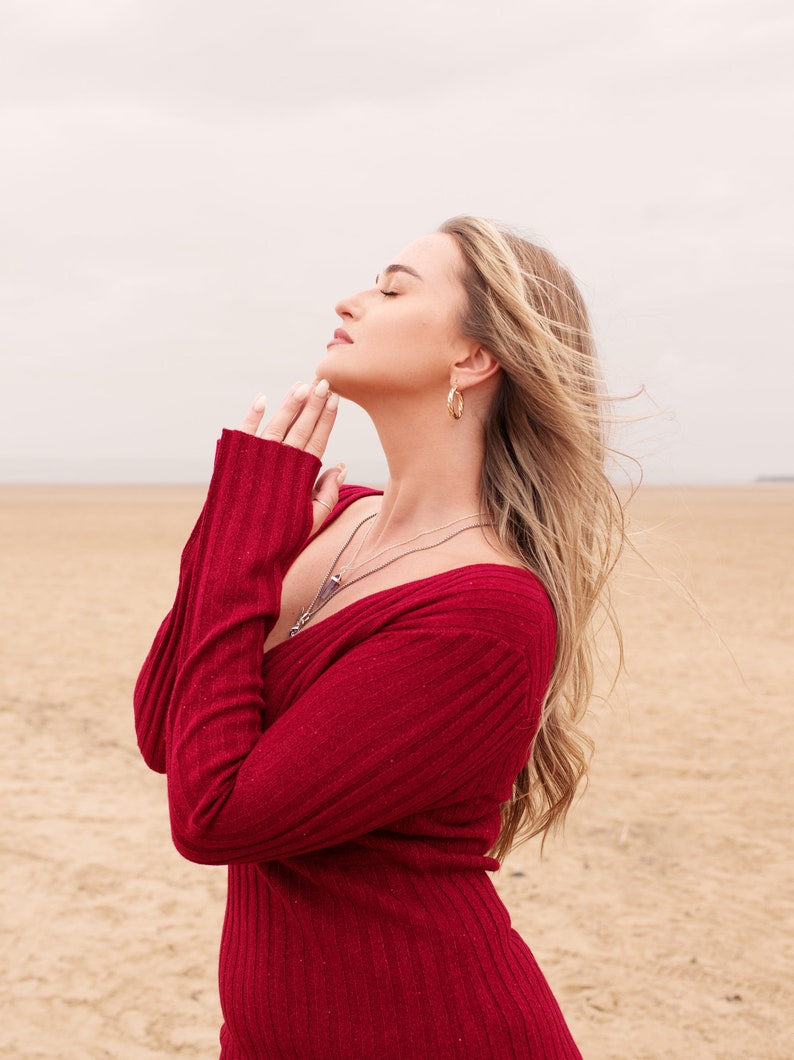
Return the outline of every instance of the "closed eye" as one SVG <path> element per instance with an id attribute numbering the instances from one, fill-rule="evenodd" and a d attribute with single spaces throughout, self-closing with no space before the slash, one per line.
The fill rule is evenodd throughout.
<path id="1" fill-rule="evenodd" d="M 380 293 L 384 295 L 386 297 L 396 296 L 397 295 L 397 291 L 392 291 L 384 290 L 380 289 Z"/>

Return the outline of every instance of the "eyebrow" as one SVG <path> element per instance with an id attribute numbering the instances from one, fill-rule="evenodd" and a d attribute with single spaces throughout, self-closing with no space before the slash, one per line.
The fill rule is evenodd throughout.
<path id="1" fill-rule="evenodd" d="M 383 275 L 386 275 L 403 272 L 408 274 L 422 281 L 421 275 L 415 270 L 409 266 L 397 263 L 387 265 L 383 271 Z M 379 281 L 381 273 L 376 276 L 376 283 Z"/>

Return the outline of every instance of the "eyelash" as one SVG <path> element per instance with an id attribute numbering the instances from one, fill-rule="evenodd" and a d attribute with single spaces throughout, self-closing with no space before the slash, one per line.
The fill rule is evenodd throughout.
<path id="1" fill-rule="evenodd" d="M 388 291 L 380 289 L 379 289 L 381 294 L 385 296 L 385 297 L 389 297 L 396 296 L 397 292 L 393 291 Z"/>

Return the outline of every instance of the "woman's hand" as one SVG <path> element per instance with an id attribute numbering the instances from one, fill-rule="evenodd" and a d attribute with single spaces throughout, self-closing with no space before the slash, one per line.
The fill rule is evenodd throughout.
<path id="1" fill-rule="evenodd" d="M 337 395 L 330 392 L 328 380 L 321 380 L 311 384 L 296 384 L 288 393 L 278 410 L 262 432 L 261 437 L 301 449 L 322 459 L 336 416 L 339 400 Z M 317 531 L 337 502 L 339 488 L 346 474 L 345 464 L 339 464 L 321 474 L 316 482 L 313 494 L 314 519 L 312 533 Z M 261 395 L 253 403 L 244 417 L 241 428 L 245 433 L 256 434 L 263 418 L 266 400 Z"/>

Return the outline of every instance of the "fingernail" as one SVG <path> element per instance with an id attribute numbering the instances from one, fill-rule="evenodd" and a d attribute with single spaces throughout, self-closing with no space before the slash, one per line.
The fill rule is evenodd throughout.
<path id="1" fill-rule="evenodd" d="M 260 394 L 253 403 L 253 407 L 254 411 L 259 412 L 264 411 L 266 404 L 266 397 L 264 394 Z"/>
<path id="2" fill-rule="evenodd" d="M 303 383 L 295 390 L 293 396 L 295 400 L 299 401 L 303 401 L 307 396 L 309 394 L 310 388 L 309 384 Z"/>
<path id="3" fill-rule="evenodd" d="M 317 384 L 315 388 L 315 393 L 317 396 L 324 397 L 328 394 L 329 388 L 329 383 L 327 379 L 321 379 Z"/>
<path id="4" fill-rule="evenodd" d="M 337 409 L 339 402 L 339 396 L 335 393 L 331 393 L 326 402 L 326 409 L 333 410 Z"/>
<path id="5" fill-rule="evenodd" d="M 345 481 L 347 474 L 348 470 L 346 464 L 339 464 L 340 470 L 337 476 L 337 485 L 341 485 Z"/>

